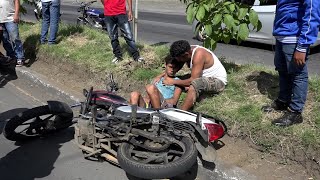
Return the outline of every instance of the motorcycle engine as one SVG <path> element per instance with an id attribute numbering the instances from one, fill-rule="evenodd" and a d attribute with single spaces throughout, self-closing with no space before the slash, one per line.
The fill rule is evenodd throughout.
<path id="1" fill-rule="evenodd" d="M 93 126 L 91 122 L 86 118 L 82 118 L 84 117 L 78 119 L 76 126 L 75 124 L 75 135 L 77 139 L 79 144 L 85 144 L 87 145 L 92 143 L 93 137 Z"/>

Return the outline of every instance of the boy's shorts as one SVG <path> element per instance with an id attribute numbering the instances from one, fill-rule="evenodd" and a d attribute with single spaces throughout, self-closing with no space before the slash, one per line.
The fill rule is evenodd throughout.
<path id="1" fill-rule="evenodd" d="M 160 92 L 160 100 L 161 108 L 170 108 L 175 107 L 173 104 L 167 103 L 165 99 L 164 98 Z M 145 104 L 145 107 L 148 108 L 152 108 L 152 105 L 150 100 L 149 102 Z"/>
<path id="2" fill-rule="evenodd" d="M 217 94 L 221 92 L 225 89 L 225 84 L 220 80 L 216 78 L 212 77 L 199 77 L 201 78 L 194 79 L 191 83 L 191 84 L 194 88 L 196 92 L 196 99 L 198 100 L 201 95 L 208 95 Z"/>

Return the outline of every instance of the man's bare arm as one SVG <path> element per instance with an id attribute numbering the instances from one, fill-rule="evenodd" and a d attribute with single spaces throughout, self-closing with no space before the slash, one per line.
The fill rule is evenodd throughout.
<path id="1" fill-rule="evenodd" d="M 130 9 L 128 9 L 129 13 L 131 12 L 132 14 L 132 0 L 127 0 L 128 4 L 128 8 Z"/>
<path id="2" fill-rule="evenodd" d="M 190 86 L 190 85 L 193 80 L 202 76 L 203 69 L 204 67 L 204 63 L 205 61 L 204 56 L 202 52 L 203 50 L 199 48 L 200 49 L 197 49 L 194 55 L 190 78 L 183 80 L 173 80 L 173 84 L 178 86 L 182 86 L 186 87 Z"/>
<path id="3" fill-rule="evenodd" d="M 16 23 L 20 22 L 19 21 L 20 5 L 20 0 L 15 0 L 14 5 L 15 3 L 15 7 L 14 22 Z"/>

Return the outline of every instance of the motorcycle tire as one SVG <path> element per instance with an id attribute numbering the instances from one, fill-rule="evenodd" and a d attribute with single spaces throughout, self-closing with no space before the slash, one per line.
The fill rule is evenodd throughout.
<path id="1" fill-rule="evenodd" d="M 198 153 L 193 141 L 189 138 L 184 137 L 181 141 L 185 147 L 185 152 L 180 158 L 175 161 L 164 164 L 148 164 L 142 163 L 132 158 L 130 154 L 129 150 L 133 145 L 127 143 L 123 143 L 118 147 L 117 157 L 120 167 L 129 174 L 136 177 L 146 179 L 156 179 L 169 178 L 177 176 L 182 174 L 189 170 L 196 162 Z"/>
<path id="2" fill-rule="evenodd" d="M 33 136 L 30 136 L 22 134 L 15 132 L 16 128 L 21 125 L 27 121 L 32 119 L 38 117 L 46 115 L 54 115 L 55 117 L 54 122 L 54 130 L 50 130 L 50 132 L 55 132 L 60 130 L 65 129 L 72 125 L 73 113 L 65 113 L 53 114 L 50 110 L 48 105 L 43 105 L 45 106 L 39 106 L 25 111 L 20 113 L 7 121 L 7 123 L 5 124 L 3 132 L 5 137 L 9 140 L 16 141 L 24 141 L 32 139 L 36 137 L 41 136 L 41 134 L 37 134 Z"/>

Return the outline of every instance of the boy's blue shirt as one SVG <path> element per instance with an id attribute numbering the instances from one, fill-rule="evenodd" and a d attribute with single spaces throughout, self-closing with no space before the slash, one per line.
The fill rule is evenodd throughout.
<path id="1" fill-rule="evenodd" d="M 164 77 L 162 77 L 159 82 L 155 84 L 158 89 L 162 95 L 164 99 L 169 99 L 173 97 L 175 89 L 176 88 L 175 85 L 164 85 L 163 83 Z M 180 78 L 175 77 L 174 79 L 178 79 L 177 80 Z"/>

